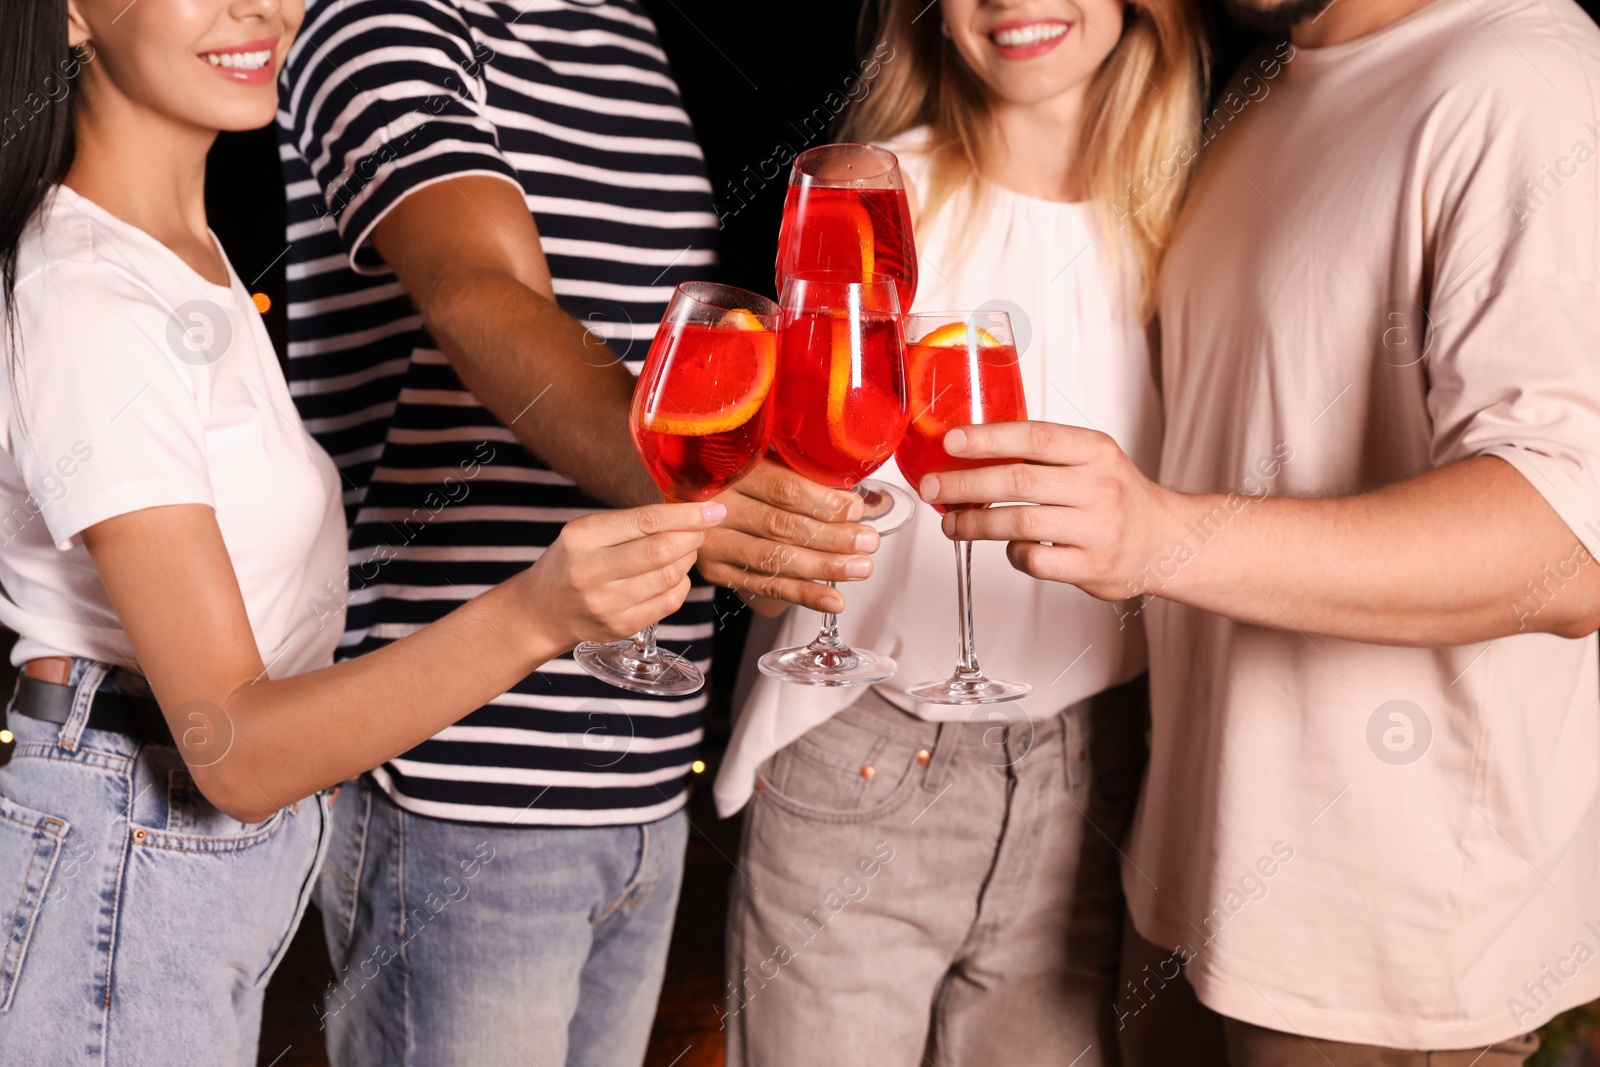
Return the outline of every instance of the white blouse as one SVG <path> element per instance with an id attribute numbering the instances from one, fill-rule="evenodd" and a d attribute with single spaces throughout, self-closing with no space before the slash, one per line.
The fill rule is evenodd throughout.
<path id="1" fill-rule="evenodd" d="M 1087 202 L 1061 203 L 1024 195 L 990 185 L 984 197 L 958 194 L 917 235 L 920 277 L 912 311 L 1003 309 L 1011 314 L 1030 418 L 1093 428 L 1111 435 L 1143 471 L 1154 476 L 1159 458 L 1161 412 L 1152 363 L 1142 325 L 1115 302 L 1093 209 Z M 1136 603 L 1106 603 L 1062 583 L 1035 580 L 1010 567 L 1002 542 L 977 542 L 973 554 L 973 596 L 978 660 L 989 676 L 1033 684 L 1033 693 L 1016 705 L 1034 719 L 1047 718 L 1096 693 L 1134 678 L 1145 669 L 1145 646 Z M 884 698 L 911 713 L 931 721 L 983 719 L 993 708 L 919 704 L 905 695 L 904 688 L 951 674 L 958 654 L 954 549 L 932 507 L 920 503 L 912 523 L 884 538 L 869 579 L 839 585 L 849 605 L 838 621 L 845 641 L 895 657 L 900 673 L 876 687 Z M 773 753 L 859 699 L 859 691 L 800 686 L 761 676 L 740 711 L 714 791 L 720 814 L 729 816 L 749 799 L 758 767 Z M 913 193 L 927 187 L 926 131 L 917 129 L 890 142 Z M 818 615 L 796 608 L 783 619 L 775 648 L 806 644 L 817 633 Z M 873 476 L 910 488 L 892 460 Z M 978 213 L 967 228 L 960 223 L 975 207 Z"/>

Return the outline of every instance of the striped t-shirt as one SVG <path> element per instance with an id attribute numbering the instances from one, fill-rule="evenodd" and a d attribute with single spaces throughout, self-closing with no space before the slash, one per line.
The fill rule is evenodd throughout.
<path id="1" fill-rule="evenodd" d="M 637 372 L 674 286 L 708 271 L 716 219 L 703 159 L 652 23 L 635 0 L 313 0 L 284 72 L 278 127 L 289 196 L 289 378 L 302 418 L 343 471 L 350 532 L 349 578 L 348 621 L 340 655 L 358 656 L 414 631 L 534 562 L 569 519 L 604 508 L 520 446 L 515 436 L 469 394 L 371 243 L 372 229 L 410 190 L 461 175 L 490 175 L 518 183 L 537 224 L 558 301 Z M 567 655 L 541 668 L 498 699 L 377 770 L 373 776 L 400 806 L 420 814 L 460 820 L 549 826 L 642 823 L 668 815 L 685 802 L 706 694 L 667 699 L 625 692 L 590 677 Z M 659 628 L 663 645 L 708 666 L 713 590 L 697 578 L 687 604 Z M 537 359 L 538 338 L 528 338 L 528 359 Z M 560 417 L 558 407 L 525 416 Z"/>

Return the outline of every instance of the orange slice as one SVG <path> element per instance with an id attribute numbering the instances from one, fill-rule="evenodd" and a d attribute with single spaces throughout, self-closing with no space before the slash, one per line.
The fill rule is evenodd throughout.
<path id="1" fill-rule="evenodd" d="M 875 463 L 886 456 L 884 436 L 887 430 L 875 413 L 886 402 L 898 408 L 898 401 L 885 397 L 878 383 L 858 381 L 857 343 L 853 343 L 850 320 L 845 312 L 837 312 L 832 322 L 832 340 L 828 379 L 826 422 L 830 442 L 842 453 L 864 463 Z M 853 396 L 857 401 L 852 411 L 846 408 Z M 902 421 L 895 431 L 895 441 L 904 427 Z"/>
<path id="2" fill-rule="evenodd" d="M 836 446 L 847 453 L 854 454 L 847 444 L 847 435 L 844 431 L 845 403 L 849 392 L 854 364 L 850 334 L 851 325 L 849 319 L 842 314 L 836 314 L 832 321 L 832 340 L 826 415 L 830 438 Z"/>
<path id="3" fill-rule="evenodd" d="M 958 321 L 942 325 L 915 343 L 920 346 L 937 347 L 968 346 L 972 332 L 977 335 L 976 339 L 979 347 L 1000 347 L 1001 343 L 989 332 L 980 328 L 973 330 L 968 323 Z"/>
<path id="4" fill-rule="evenodd" d="M 671 374 L 656 384 L 658 403 L 640 418 L 640 426 L 647 431 L 683 436 L 706 436 L 735 430 L 756 416 L 772 387 L 776 372 L 776 337 L 745 309 L 732 309 L 713 327 L 685 327 L 672 356 Z"/>
<path id="5" fill-rule="evenodd" d="M 731 328 L 745 330 L 759 331 L 765 329 L 758 318 L 751 312 L 743 308 L 735 308 L 726 311 L 718 321 L 717 325 L 722 328 Z"/>

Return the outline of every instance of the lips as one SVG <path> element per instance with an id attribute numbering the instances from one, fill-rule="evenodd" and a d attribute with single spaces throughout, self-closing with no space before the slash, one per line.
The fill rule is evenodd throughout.
<path id="1" fill-rule="evenodd" d="M 275 58 L 279 41 L 275 38 L 265 38 L 197 52 L 197 58 L 208 65 L 218 75 L 236 83 L 252 86 L 269 84 L 275 80 L 276 70 Z"/>
<path id="2" fill-rule="evenodd" d="M 1072 27 L 1073 23 L 1063 20 L 1049 19 L 1004 22 L 994 27 L 988 34 L 989 39 L 1002 58 L 1017 60 L 1032 58 L 1050 51 L 1065 39 Z"/>

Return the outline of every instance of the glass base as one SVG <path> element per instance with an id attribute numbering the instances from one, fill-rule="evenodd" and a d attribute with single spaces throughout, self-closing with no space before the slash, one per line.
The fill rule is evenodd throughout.
<path id="1" fill-rule="evenodd" d="M 911 521 L 918 503 L 918 499 L 898 486 L 876 479 L 867 479 L 855 486 L 853 491 L 863 499 L 865 506 L 860 522 L 884 535 L 901 528 Z"/>
<path id="2" fill-rule="evenodd" d="M 950 705 L 977 705 L 1007 702 L 1021 699 L 1032 693 L 1032 685 L 989 679 L 981 673 L 964 673 L 958 670 L 950 679 L 921 683 L 906 690 L 906 695 L 920 702 Z"/>
<path id="3" fill-rule="evenodd" d="M 795 684 L 825 687 L 842 687 L 868 685 L 887 680 L 897 672 L 897 662 L 890 657 L 868 650 L 856 650 L 842 644 L 830 645 L 820 640 L 807 646 L 776 650 L 761 657 L 757 664 L 763 674 Z"/>
<path id="4" fill-rule="evenodd" d="M 662 696 L 678 696 L 692 694 L 703 688 L 705 679 L 701 671 L 680 655 L 656 647 L 649 656 L 640 656 L 640 645 L 632 638 L 608 643 L 583 642 L 574 649 L 573 656 L 580 666 L 590 674 L 616 687 L 637 692 Z"/>

